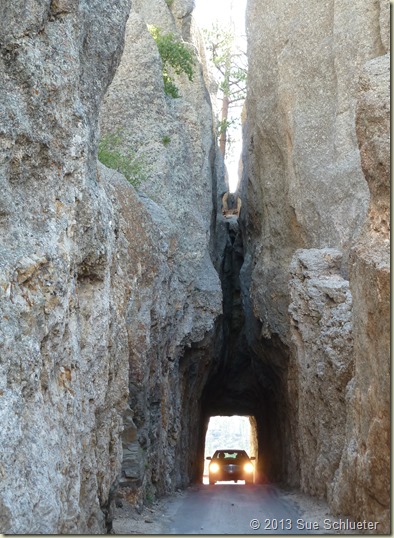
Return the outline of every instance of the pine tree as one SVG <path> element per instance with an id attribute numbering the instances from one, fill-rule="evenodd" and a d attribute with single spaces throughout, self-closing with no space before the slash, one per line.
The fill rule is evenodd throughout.
<path id="1" fill-rule="evenodd" d="M 246 58 L 246 54 L 240 50 L 236 43 L 234 32 L 228 29 L 221 29 L 217 23 L 209 30 L 205 31 L 205 38 L 207 49 L 210 54 L 210 58 L 216 70 L 219 86 L 219 98 L 222 102 L 218 125 L 219 147 L 224 159 L 229 141 L 228 133 L 229 127 L 237 121 L 230 115 L 230 109 L 236 107 L 242 108 L 246 95 L 247 63 Z"/>

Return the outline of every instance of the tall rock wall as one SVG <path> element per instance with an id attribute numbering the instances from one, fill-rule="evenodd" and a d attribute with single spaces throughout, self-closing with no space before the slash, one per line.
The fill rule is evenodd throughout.
<path id="1" fill-rule="evenodd" d="M 0 390 L 1 444 L 0 518 L 2 531 L 12 533 L 43 533 L 102 532 L 105 528 L 103 511 L 111 485 L 120 469 L 122 414 L 127 398 L 127 336 L 125 326 L 125 305 L 127 291 L 117 272 L 127 261 L 117 259 L 112 206 L 104 185 L 96 176 L 96 137 L 99 104 L 121 57 L 125 24 L 130 6 L 128 1 L 112 2 L 93 1 L 87 6 L 75 1 L 3 2 L 1 8 L 0 179 L 1 183 L 0 328 L 1 386 Z"/>
<path id="2" fill-rule="evenodd" d="M 353 296 L 354 378 L 349 386 L 346 442 L 335 486 L 334 505 L 337 510 L 341 508 L 353 513 L 360 519 L 369 518 L 381 522 L 380 532 L 390 532 L 388 512 L 390 508 L 390 414 L 390 249 L 389 241 L 390 225 L 390 175 L 389 171 L 390 151 L 390 59 L 388 54 L 366 62 L 360 80 L 356 120 L 356 127 L 360 150 L 362 166 L 371 194 L 368 216 L 362 232 L 351 252 L 350 287 Z"/>
<path id="3" fill-rule="evenodd" d="M 143 180 L 139 188 L 141 200 L 151 214 L 160 234 L 159 244 L 168 258 L 166 285 L 159 298 L 147 288 L 145 300 L 135 304 L 134 314 L 139 319 L 138 338 L 132 342 L 130 381 L 130 407 L 133 417 L 130 432 L 134 432 L 124 446 L 126 456 L 122 484 L 133 492 L 140 486 L 149 496 L 171 490 L 185 484 L 198 473 L 197 454 L 204 449 L 200 445 L 200 395 L 214 357 L 215 335 L 215 320 L 222 311 L 222 295 L 219 277 L 212 263 L 210 250 L 213 204 L 214 133 L 210 99 L 205 85 L 199 52 L 199 38 L 191 24 L 192 2 L 174 1 L 170 8 L 164 0 L 141 0 L 134 3 L 127 26 L 124 53 L 114 80 L 105 97 L 100 115 L 101 138 L 118 136 L 120 152 L 134 156 L 142 164 Z M 175 76 L 174 82 L 179 89 L 180 98 L 174 99 L 164 93 L 161 57 L 147 25 L 154 25 L 164 35 L 170 33 L 192 53 L 195 61 L 192 82 L 184 75 Z"/>
<path id="4" fill-rule="evenodd" d="M 387 152 L 388 109 L 383 66 L 389 45 L 389 3 L 371 1 L 341 2 L 329 0 L 322 3 L 293 1 L 268 3 L 248 0 L 247 19 L 249 61 L 247 112 L 245 129 L 242 228 L 246 247 L 243 280 L 247 285 L 243 300 L 259 322 L 255 337 L 267 351 L 279 340 L 289 351 L 286 379 L 288 418 L 288 458 L 283 463 L 283 473 L 289 482 L 300 484 L 304 491 L 327 497 L 332 508 L 359 518 L 380 521 L 380 530 L 388 529 L 387 464 L 388 454 L 388 304 L 387 231 L 388 227 Z"/>
<path id="5" fill-rule="evenodd" d="M 138 499 L 184 485 L 193 475 L 198 432 L 198 395 L 210 366 L 215 320 L 221 311 L 221 288 L 209 254 L 212 193 L 211 155 L 213 139 L 210 107 L 196 54 L 196 74 L 193 86 L 185 81 L 181 99 L 173 102 L 164 96 L 160 60 L 156 47 L 140 14 L 131 12 L 124 57 L 102 112 L 113 128 L 124 127 L 123 118 L 128 118 L 133 151 L 144 150 L 145 194 L 136 192 L 125 178 L 97 163 L 98 121 L 100 103 L 120 61 L 130 4 L 126 1 L 46 1 L 38 2 L 5 2 L 1 7 L 0 177 L 2 196 L 0 203 L 0 306 L 0 405 L 2 453 L 0 457 L 0 530 L 10 533 L 105 533 L 113 486 L 122 480 L 131 495 Z M 165 1 L 140 2 L 141 11 L 156 14 L 158 27 L 166 20 L 174 32 L 190 33 L 188 3 L 175 0 L 172 15 Z M 132 67 L 125 81 L 122 77 L 129 62 Z"/>
<path id="6" fill-rule="evenodd" d="M 345 261 L 354 236 L 359 230 L 366 216 L 369 194 L 362 172 L 355 129 L 355 115 L 358 79 L 365 61 L 387 51 L 388 3 L 371 1 L 343 2 L 327 1 L 323 3 L 293 1 L 264 4 L 251 0 L 248 5 L 247 16 L 249 61 L 246 142 L 246 181 L 244 185 L 244 197 L 249 209 L 246 222 L 255 258 L 259 262 L 253 271 L 253 289 L 256 313 L 267 325 L 266 331 L 279 334 L 284 338 L 288 335 L 288 315 L 287 268 L 295 249 L 300 248 L 341 247 L 345 254 Z"/>

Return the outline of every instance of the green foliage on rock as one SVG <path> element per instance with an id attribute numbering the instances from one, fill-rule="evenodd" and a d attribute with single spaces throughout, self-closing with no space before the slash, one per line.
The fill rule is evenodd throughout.
<path id="1" fill-rule="evenodd" d="M 146 164 L 143 158 L 129 149 L 126 153 L 121 149 L 123 144 L 123 137 L 120 131 L 114 133 L 110 133 L 106 135 L 100 140 L 98 150 L 98 157 L 99 161 L 109 168 L 113 169 L 124 175 L 127 180 L 136 188 L 140 186 L 142 182 L 147 179 Z"/>
<path id="2" fill-rule="evenodd" d="M 173 33 L 162 34 L 160 29 L 154 26 L 149 25 L 148 28 L 157 45 L 162 62 L 162 69 L 164 86 L 164 90 L 166 94 L 174 98 L 180 97 L 179 90 L 174 81 L 173 76 L 178 75 L 185 74 L 191 82 L 193 79 L 193 70 L 195 62 L 194 56 L 184 43 L 177 38 Z"/>

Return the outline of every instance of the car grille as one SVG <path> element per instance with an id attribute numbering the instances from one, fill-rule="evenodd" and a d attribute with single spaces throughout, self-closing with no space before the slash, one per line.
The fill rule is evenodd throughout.
<path id="1" fill-rule="evenodd" d="M 232 464 L 228 464 L 230 465 L 225 465 L 224 468 L 225 471 L 232 474 L 233 473 L 238 473 L 240 470 L 240 466 L 238 465 Z"/>

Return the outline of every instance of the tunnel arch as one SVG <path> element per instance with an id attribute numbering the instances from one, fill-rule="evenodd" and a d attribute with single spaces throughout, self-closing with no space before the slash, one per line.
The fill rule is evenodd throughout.
<path id="1" fill-rule="evenodd" d="M 128 487 L 151 485 L 153 495 L 161 495 L 167 491 L 186 487 L 191 483 L 202 483 L 204 467 L 205 439 L 210 417 L 217 415 L 229 416 L 240 415 L 253 417 L 255 435 L 256 483 L 285 481 L 290 484 L 296 483 L 298 470 L 297 461 L 293 460 L 294 440 L 287 386 L 289 350 L 275 334 L 268 339 L 263 337 L 262 323 L 254 317 L 249 297 L 248 278 L 245 278 L 242 233 L 236 216 L 229 218 L 221 218 L 217 223 L 223 230 L 216 237 L 222 237 L 222 243 L 215 246 L 218 255 L 216 268 L 221 280 L 223 299 L 223 314 L 217 318 L 213 327 L 200 342 L 191 342 L 180 350 L 179 354 L 164 372 L 167 376 L 175 413 L 169 414 L 160 403 L 163 389 L 161 375 L 156 376 L 156 384 L 152 385 L 147 407 L 138 405 L 138 389 L 134 395 L 130 387 L 130 397 L 137 399 L 129 401 L 134 417 L 128 417 L 124 432 L 124 456 L 121 485 Z M 166 353 L 158 348 L 155 353 Z"/>
<path id="2" fill-rule="evenodd" d="M 285 401 L 283 393 L 283 377 L 276 375 L 273 369 L 256 357 L 252 360 L 249 354 L 249 361 L 244 357 L 235 357 L 228 369 L 221 370 L 209 380 L 204 390 L 202 398 L 202 411 L 203 431 L 205 436 L 210 418 L 217 415 L 228 416 L 239 415 L 252 417 L 255 433 L 257 482 L 278 481 L 283 479 L 286 467 L 284 463 L 286 451 L 285 447 L 287 432 Z"/>

